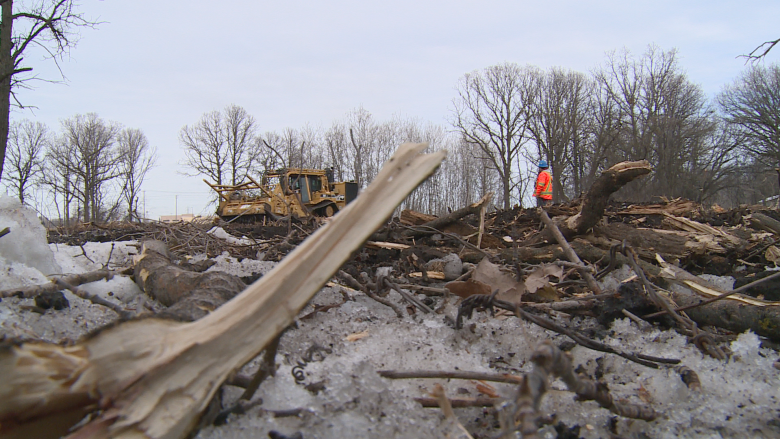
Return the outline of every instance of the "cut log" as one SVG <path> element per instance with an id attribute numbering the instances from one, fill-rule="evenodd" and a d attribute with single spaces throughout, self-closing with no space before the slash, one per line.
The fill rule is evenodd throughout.
<path id="1" fill-rule="evenodd" d="M 568 240 L 577 235 L 586 233 L 601 220 L 610 196 L 625 185 L 638 178 L 648 174 L 652 171 L 649 162 L 643 160 L 635 162 L 621 162 L 602 172 L 585 195 L 580 212 L 559 225 L 560 230 L 564 237 Z"/>
<path id="2" fill-rule="evenodd" d="M 200 273 L 184 270 L 172 263 L 166 245 L 159 241 L 147 241 L 142 244 L 141 250 L 135 261 L 135 280 L 143 292 L 168 307 L 157 316 L 182 321 L 194 321 L 203 317 L 234 297 L 246 288 L 246 284 L 238 277 L 218 271 Z"/>
<path id="3" fill-rule="evenodd" d="M 70 434 L 71 438 L 111 437 L 116 438 L 187 438 L 219 387 L 231 373 L 254 357 L 289 324 L 315 293 L 391 214 L 396 207 L 414 188 L 437 168 L 446 155 L 444 151 L 421 155 L 427 144 L 404 144 L 381 170 L 372 183 L 357 199 L 311 236 L 271 271 L 235 298 L 200 320 L 188 323 L 152 318 L 125 322 L 107 329 L 73 346 L 60 346 L 44 343 L 28 343 L 0 348 L 0 436 L 51 438 L 62 436 L 87 413 L 95 411 L 93 417 Z"/>

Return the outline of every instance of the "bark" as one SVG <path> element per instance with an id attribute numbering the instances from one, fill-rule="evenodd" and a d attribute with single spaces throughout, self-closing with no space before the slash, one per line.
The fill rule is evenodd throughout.
<path id="1" fill-rule="evenodd" d="M 700 326 L 710 325 L 726 329 L 737 333 L 741 333 L 749 329 L 757 334 L 768 338 L 776 342 L 780 342 L 780 306 L 757 306 L 735 301 L 721 300 L 697 307 L 689 309 L 684 312 Z M 690 306 L 701 302 L 706 299 L 691 292 L 673 292 L 672 297 L 678 306 Z"/>
<path id="2" fill-rule="evenodd" d="M 14 68 L 14 62 L 12 54 L 13 44 L 12 46 L 13 0 L 6 0 L 2 2 L 2 18 L 0 24 L 0 179 L 2 175 L 8 140 L 10 123 L 10 111 L 11 87 Z"/>
<path id="3" fill-rule="evenodd" d="M 421 155 L 427 144 L 403 144 L 360 197 L 313 234 L 281 263 L 234 299 L 197 321 L 185 323 L 153 318 L 129 321 L 107 329 L 73 346 L 60 346 L 44 343 L 28 343 L 0 348 L 0 436 L 22 435 L 26 437 L 49 438 L 62 436 L 86 413 L 95 412 L 88 422 L 79 425 L 69 437 L 160 438 L 172 439 L 188 437 L 196 426 L 200 416 L 226 378 L 261 352 L 295 317 L 316 292 L 392 213 L 398 204 L 420 183 L 437 168 L 446 155 L 444 151 Z"/>

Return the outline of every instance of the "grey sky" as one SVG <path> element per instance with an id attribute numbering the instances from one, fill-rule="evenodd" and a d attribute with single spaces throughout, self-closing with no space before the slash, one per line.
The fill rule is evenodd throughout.
<path id="1" fill-rule="evenodd" d="M 586 72 L 605 62 L 607 52 L 625 47 L 640 56 L 651 43 L 664 50 L 677 48 L 681 67 L 711 97 L 745 68 L 745 60 L 737 58 L 767 40 L 780 38 L 780 1 L 518 1 L 500 0 L 466 1 L 271 1 L 85 0 L 80 7 L 87 17 L 105 22 L 95 30 L 83 30 L 80 42 L 61 67 L 68 80 L 67 85 L 38 83 L 34 90 L 17 93 L 23 103 L 38 109 L 13 112 L 12 119 L 36 119 L 59 131 L 59 120 L 80 113 L 97 112 L 102 118 L 143 130 L 159 154 L 158 164 L 145 183 L 147 212 L 151 218 L 175 213 L 211 214 L 207 206 L 209 190 L 199 177 L 179 176 L 183 155 L 177 137 L 182 126 L 196 122 L 205 113 L 235 102 L 256 118 L 262 132 L 309 125 L 326 127 L 360 104 L 382 122 L 397 114 L 446 125 L 457 80 L 467 72 L 507 61 L 547 68 L 555 66 Z M 28 62 L 43 78 L 58 78 L 53 65 L 28 56 Z M 766 60 L 775 63 L 780 57 L 779 47 Z"/>

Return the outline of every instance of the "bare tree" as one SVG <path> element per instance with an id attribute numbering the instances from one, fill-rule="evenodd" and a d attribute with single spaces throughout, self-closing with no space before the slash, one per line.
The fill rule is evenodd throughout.
<path id="1" fill-rule="evenodd" d="M 346 173 L 348 165 L 347 160 L 350 139 L 346 126 L 343 122 L 337 121 L 325 132 L 324 139 L 324 145 L 326 149 L 326 162 L 334 168 L 334 176 L 337 181 L 344 181 L 346 178 Z"/>
<path id="2" fill-rule="evenodd" d="M 352 175 L 359 188 L 369 183 L 372 176 L 367 167 L 371 153 L 376 148 L 377 127 L 370 112 L 369 112 L 361 106 L 347 114 L 347 123 L 350 139 L 351 148 L 350 153 L 352 168 Z"/>
<path id="3" fill-rule="evenodd" d="M 139 215 L 138 209 L 139 205 L 139 195 L 144 179 L 157 160 L 156 149 L 150 146 L 147 138 L 143 132 L 139 129 L 128 128 L 121 131 L 118 137 L 120 177 L 122 181 L 121 195 L 127 210 L 127 219 L 131 221 L 136 220 L 140 221 L 146 215 Z"/>
<path id="4" fill-rule="evenodd" d="M 536 159 L 542 158 L 547 160 L 555 177 L 553 181 L 553 198 L 556 202 L 566 198 L 564 188 L 569 178 L 575 177 L 573 184 L 576 196 L 580 189 L 578 175 L 574 171 L 580 159 L 578 148 L 581 144 L 587 113 L 591 84 L 583 74 L 554 67 L 542 77 L 537 78 L 541 83 L 536 87 L 537 97 L 534 102 L 536 106 L 530 119 L 529 130 L 536 145 Z"/>
<path id="5" fill-rule="evenodd" d="M 61 222 L 64 226 L 70 226 L 72 218 L 73 220 L 71 206 L 76 201 L 75 192 L 75 187 L 79 185 L 78 177 L 74 171 L 75 164 L 71 158 L 67 140 L 64 136 L 55 139 L 51 146 L 46 153 L 45 170 L 42 180 L 42 184 L 49 189 L 52 195 L 52 199 L 54 203 Z"/>
<path id="6" fill-rule="evenodd" d="M 104 184 L 121 175 L 119 165 L 122 158 L 121 154 L 115 146 L 121 127 L 118 123 L 110 122 L 104 122 L 96 113 L 89 113 L 85 115 L 77 115 L 61 122 L 67 149 L 61 152 L 68 156 L 57 158 L 67 162 L 62 164 L 63 168 L 70 169 L 79 185 L 74 187 L 76 197 L 81 203 L 83 221 L 103 221 L 106 212 L 113 212 L 118 203 L 110 207 L 106 203 L 106 188 Z"/>
<path id="7" fill-rule="evenodd" d="M 202 174 L 219 185 L 226 183 L 225 176 L 228 171 L 228 158 L 225 129 L 221 115 L 218 111 L 213 111 L 203 115 L 197 123 L 191 127 L 186 125 L 180 130 L 179 137 L 180 143 L 183 145 L 186 159 L 183 165 L 194 170 L 196 174 L 185 174 L 189 175 L 197 175 Z"/>
<path id="8" fill-rule="evenodd" d="M 10 110 L 12 97 L 17 105 L 22 106 L 14 94 L 14 90 L 25 85 L 37 77 L 31 73 L 33 68 L 23 64 L 24 56 L 34 48 L 42 49 L 56 64 L 76 43 L 79 35 L 74 31 L 80 27 L 94 27 L 97 23 L 88 21 L 83 15 L 75 11 L 75 0 L 43 0 L 27 2 L 16 2 L 22 7 L 14 12 L 15 1 L 11 0 L 0 0 L 2 18 L 0 22 L 0 178 L 2 174 L 10 126 Z"/>
<path id="9" fill-rule="evenodd" d="M 622 191 L 630 196 L 645 198 L 651 195 L 690 196 L 689 190 L 694 184 L 694 175 L 701 171 L 699 159 L 705 155 L 707 149 L 713 147 L 707 140 L 716 127 L 701 88 L 689 81 L 678 65 L 675 49 L 665 52 L 652 45 L 640 59 L 635 59 L 626 51 L 610 55 L 608 64 L 595 72 L 595 78 L 601 91 L 599 98 L 605 100 L 601 107 L 609 110 L 609 117 L 614 119 L 606 123 L 613 129 L 601 138 L 609 142 L 611 148 L 604 150 L 608 162 L 646 159 L 653 165 L 654 171 L 649 183 L 629 185 Z"/>
<path id="10" fill-rule="evenodd" d="M 12 187 L 21 203 L 25 204 L 27 192 L 30 188 L 43 173 L 43 157 L 51 142 L 52 134 L 46 125 L 40 122 L 34 122 L 27 119 L 13 123 L 10 128 L 7 159 L 8 164 L 4 178 L 8 185 Z"/>
<path id="11" fill-rule="evenodd" d="M 536 95 L 534 89 L 538 84 L 537 78 L 540 74 L 539 69 L 529 66 L 524 68 L 514 63 L 505 63 L 467 74 L 460 81 L 457 87 L 458 96 L 454 101 L 454 126 L 467 142 L 477 145 L 485 154 L 501 178 L 501 199 L 506 210 L 511 207 L 512 193 L 519 180 L 519 159 L 521 150 L 528 140 L 528 126 L 533 100 Z"/>
<path id="12" fill-rule="evenodd" d="M 256 126 L 255 119 L 247 113 L 245 109 L 232 103 L 223 110 L 225 134 L 228 158 L 228 170 L 230 178 L 230 184 L 236 185 L 245 179 L 246 175 L 250 172 L 255 162 L 254 147 Z"/>
<path id="13" fill-rule="evenodd" d="M 716 99 L 727 123 L 731 124 L 745 136 L 744 151 L 752 155 L 766 167 L 771 168 L 780 165 L 780 66 L 775 64 L 768 67 L 758 65 L 749 67 L 734 83 L 726 87 Z"/>

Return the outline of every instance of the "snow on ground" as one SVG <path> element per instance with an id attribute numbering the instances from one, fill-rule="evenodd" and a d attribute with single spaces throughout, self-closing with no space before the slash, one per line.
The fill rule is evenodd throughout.
<path id="1" fill-rule="evenodd" d="M 559 344 L 569 339 L 510 316 L 494 318 L 485 312 L 476 312 L 462 330 L 454 330 L 449 322 L 456 314 L 455 300 L 443 307 L 443 314 L 408 316 L 400 320 L 393 311 L 358 292 L 346 291 L 350 299 L 340 306 L 302 319 L 318 305 L 339 304 L 344 298 L 336 288 L 325 287 L 300 314 L 297 326 L 285 332 L 278 351 L 276 376 L 265 381 L 254 397 L 263 403 L 244 414 L 230 416 L 226 425 L 206 427 L 197 434 L 198 439 L 266 438 L 272 430 L 289 438 L 300 432 L 302 438 L 445 438 L 445 425 L 440 410 L 423 408 L 412 398 L 426 396 L 436 382 L 443 384 L 450 397 L 478 397 L 477 382 L 460 380 L 388 380 L 377 375 L 378 370 L 420 370 L 506 372 L 520 374 L 531 369 L 530 354 L 540 341 L 549 339 Z M 590 375 L 601 374 L 617 400 L 650 405 L 660 414 L 657 420 L 648 422 L 619 418 L 592 402 L 576 403 L 561 381 L 554 381 L 540 408 L 543 413 L 553 414 L 568 427 L 579 426 L 580 438 L 624 437 L 629 438 L 780 438 L 780 372 L 772 367 L 779 353 L 760 347 L 758 336 L 746 332 L 730 345 L 734 355 L 725 363 L 705 356 L 677 333 L 656 328 L 644 331 L 628 320 L 617 320 L 602 342 L 649 355 L 679 358 L 700 376 L 702 392 L 688 390 L 674 369 L 649 369 L 618 357 L 576 347 L 571 352 L 575 363 Z M 113 268 L 129 266 L 137 250 L 135 242 L 86 244 L 82 247 L 46 244 L 29 213 L 5 199 L 0 199 L 0 228 L 10 225 L 12 233 L 0 239 L 0 290 L 43 282 L 48 274 L 85 272 L 107 266 Z M 66 293 L 71 308 L 40 314 L 27 310 L 33 299 L 5 298 L 0 303 L 0 337 L 37 338 L 54 342 L 73 340 L 116 319 L 113 312 Z M 137 307 L 142 294 L 128 278 L 117 276 L 110 282 L 96 282 L 88 288 L 129 308 Z M 495 437 L 497 422 L 488 409 L 458 408 L 454 412 L 474 437 Z M 214 267 L 241 276 L 265 274 L 273 264 L 221 255 Z M 299 416 L 273 418 L 269 410 L 304 409 Z M 560 323 L 574 327 L 594 326 L 593 321 L 578 318 Z M 491 383 L 501 395 L 510 397 L 515 389 L 512 385 Z M 632 273 L 625 268 L 604 285 L 607 289 Z M 225 402 L 235 401 L 241 391 L 226 385 Z M 552 426 L 545 426 L 540 437 L 551 438 L 558 436 Z M 242 369 L 250 374 L 258 367 L 255 360 Z M 394 291 L 387 297 L 400 304 L 402 299 Z M 365 337 L 349 342 L 347 336 L 360 333 Z"/>

